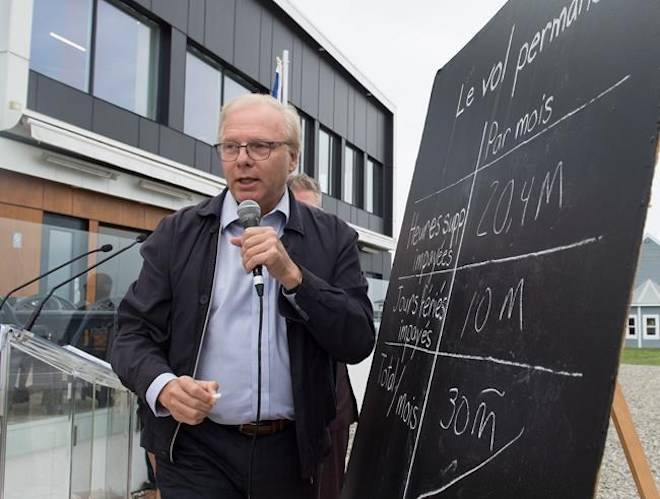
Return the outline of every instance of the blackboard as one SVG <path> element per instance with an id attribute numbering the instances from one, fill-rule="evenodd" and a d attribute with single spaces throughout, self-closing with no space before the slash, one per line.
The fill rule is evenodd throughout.
<path id="1" fill-rule="evenodd" d="M 603 451 L 629 300 L 654 170 L 660 81 L 660 3 L 656 0 L 512 0 L 480 31 L 468 45 L 437 73 L 404 217 L 367 390 L 342 497 L 346 499 L 450 497 L 465 498 L 592 498 Z"/>

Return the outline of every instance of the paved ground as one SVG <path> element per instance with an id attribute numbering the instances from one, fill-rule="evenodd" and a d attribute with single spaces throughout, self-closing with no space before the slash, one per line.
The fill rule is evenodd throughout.
<path id="1" fill-rule="evenodd" d="M 628 365 L 622 365 L 620 370 L 619 379 L 640 439 L 652 468 L 657 483 L 660 484 L 660 367 Z M 626 499 L 638 497 L 637 491 L 622 448 L 613 424 L 611 422 L 602 464 L 597 499 Z"/>

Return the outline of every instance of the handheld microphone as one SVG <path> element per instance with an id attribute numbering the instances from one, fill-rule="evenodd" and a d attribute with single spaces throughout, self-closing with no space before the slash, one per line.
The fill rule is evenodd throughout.
<path id="1" fill-rule="evenodd" d="M 253 200 L 245 200 L 238 205 L 237 212 L 240 222 L 244 229 L 259 226 L 261 215 L 261 209 L 257 202 Z M 253 270 L 253 280 L 258 296 L 263 296 L 264 282 L 261 265 L 257 265 Z"/>
<path id="2" fill-rule="evenodd" d="M 26 330 L 31 330 L 35 323 L 45 304 L 52 296 L 56 290 L 66 285 L 104 263 L 127 251 L 137 244 L 142 243 L 147 238 L 147 234 L 140 234 L 135 238 L 134 242 L 103 259 L 88 267 L 86 269 L 79 273 L 62 282 L 51 289 L 44 299 L 41 300 L 28 320 L 22 328 Z"/>
<path id="3" fill-rule="evenodd" d="M 16 292 L 40 280 L 70 264 L 91 254 L 98 252 L 109 252 L 113 250 L 113 246 L 110 244 L 104 244 L 103 246 L 86 252 L 58 266 L 15 288 L 8 292 L 7 294 L 0 303 L 0 312 L 8 299 Z"/>

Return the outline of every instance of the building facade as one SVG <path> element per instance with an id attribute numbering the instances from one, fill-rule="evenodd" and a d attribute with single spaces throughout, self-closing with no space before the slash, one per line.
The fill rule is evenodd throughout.
<path id="1" fill-rule="evenodd" d="M 641 246 L 637 271 L 633 287 L 625 339 L 625 346 L 631 348 L 660 348 L 660 242 L 650 235 L 645 235 Z"/>
<path id="2" fill-rule="evenodd" d="M 115 250 L 127 246 L 139 233 L 152 231 L 163 215 L 221 192 L 225 184 L 215 149 L 220 105 L 245 92 L 268 93 L 273 83 L 276 58 L 289 51 L 288 101 L 300 112 L 304 146 L 299 169 L 318 179 L 324 192 L 323 208 L 350 223 L 358 231 L 363 269 L 369 277 L 375 306 L 382 305 L 391 266 L 394 135 L 394 106 L 286 0 L 0 0 L 0 295 L 65 260 L 109 242 Z M 135 277 L 141 259 L 136 248 L 57 290 L 59 301 L 46 308 L 79 309 L 109 299 L 115 304 Z M 19 300 L 9 304 L 20 317 L 34 299 L 101 258 L 96 253 L 17 293 Z"/>

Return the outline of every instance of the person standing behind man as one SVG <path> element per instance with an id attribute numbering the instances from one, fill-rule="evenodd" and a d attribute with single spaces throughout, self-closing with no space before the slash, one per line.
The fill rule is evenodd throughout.
<path id="1" fill-rule="evenodd" d="M 229 102 L 222 108 L 217 148 L 228 187 L 220 195 L 166 217 L 142 246 L 143 266 L 137 281 L 130 287 L 119 309 L 120 330 L 113 347 L 112 364 L 121 381 L 147 404 L 141 445 L 156 454 L 158 486 L 164 499 L 239 498 L 270 499 L 316 499 L 319 466 L 330 445 L 327 427 L 335 417 L 334 361 L 359 362 L 372 351 L 375 340 L 372 306 L 367 296 L 367 283 L 360 269 L 356 232 L 336 217 L 296 201 L 286 187 L 287 176 L 297 167 L 300 144 L 300 123 L 294 108 L 282 105 L 270 96 L 249 94 Z M 256 200 L 263 215 L 260 225 L 243 230 L 237 212 L 239 202 Z M 259 343 L 260 309 L 251 271 L 263 266 L 263 338 Z"/>
<path id="2" fill-rule="evenodd" d="M 345 463 L 348 446 L 350 424 L 358 420 L 358 414 L 357 405 L 350 381 L 346 364 L 338 361 L 336 372 L 337 414 L 329 427 L 331 435 L 332 445 L 330 453 L 323 461 L 319 484 L 320 492 L 319 499 L 338 499 L 343 485 L 345 470 Z M 317 181 L 305 174 L 289 175 L 287 184 L 297 201 L 320 208 L 322 204 L 322 192 Z"/>

